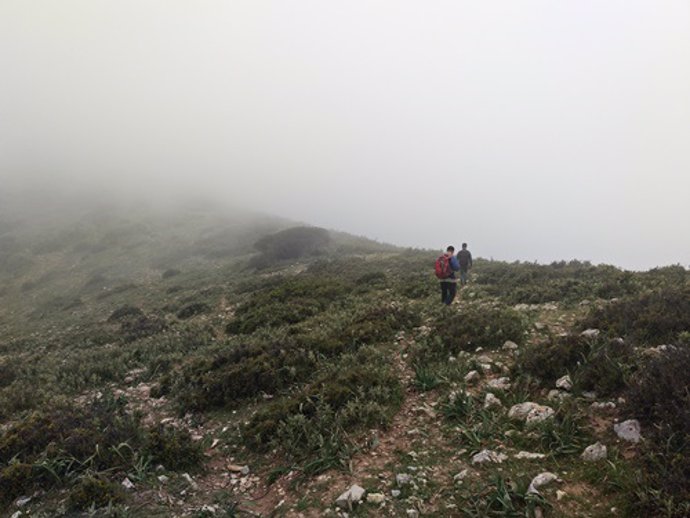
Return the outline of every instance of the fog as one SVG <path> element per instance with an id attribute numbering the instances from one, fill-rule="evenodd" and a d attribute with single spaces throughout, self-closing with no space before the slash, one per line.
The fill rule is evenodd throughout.
<path id="1" fill-rule="evenodd" d="M 690 4 L 686 1 L 434 1 L 189 1 L 172 0 L 64 1 L 0 0 L 0 188 L 7 190 L 33 185 L 48 189 L 162 199 L 192 194 L 407 246 L 438 248 L 467 241 L 475 255 L 511 260 L 587 259 L 637 269 L 673 263 L 689 264 L 690 240 Z"/>

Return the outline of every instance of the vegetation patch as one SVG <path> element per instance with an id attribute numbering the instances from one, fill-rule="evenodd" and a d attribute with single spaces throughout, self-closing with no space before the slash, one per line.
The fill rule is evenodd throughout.
<path id="1" fill-rule="evenodd" d="M 638 493 L 637 510 L 640 514 L 686 517 L 690 511 L 690 387 L 688 375 L 690 371 L 690 340 L 671 348 L 649 359 L 635 375 L 626 394 L 624 413 L 641 421 L 645 438 L 643 455 L 640 462 L 644 475 L 642 499 Z"/>
<path id="2" fill-rule="evenodd" d="M 356 353 L 344 356 L 337 361 L 324 366 L 310 384 L 295 394 L 278 399 L 259 410 L 252 418 L 242 433 L 248 446 L 263 449 L 277 445 L 294 462 L 302 463 L 305 471 L 316 472 L 336 466 L 342 467 L 341 461 L 350 455 L 354 446 L 350 434 L 369 428 L 387 425 L 402 400 L 402 389 L 385 356 L 374 348 L 363 347 Z"/>
<path id="3" fill-rule="evenodd" d="M 690 286 L 670 286 L 646 292 L 634 297 L 629 297 L 595 309 L 581 322 L 580 327 L 585 328 L 591 327 L 600 329 L 612 336 L 619 336 L 627 338 L 637 344 L 657 345 L 677 340 L 680 333 L 690 331 Z"/>

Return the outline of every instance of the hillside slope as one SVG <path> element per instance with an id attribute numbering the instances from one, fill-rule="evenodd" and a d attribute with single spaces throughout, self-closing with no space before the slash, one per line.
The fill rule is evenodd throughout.
<path id="1" fill-rule="evenodd" d="M 451 307 L 441 307 L 432 271 L 434 252 L 397 249 L 350 236 L 333 234 L 328 245 L 299 258 L 250 267 L 255 240 L 288 228 L 291 223 L 268 218 L 253 222 L 197 208 L 155 218 L 140 213 L 84 215 L 50 225 L 5 218 L 2 224 L 2 304 L 0 346 L 0 504 L 4 512 L 46 516 L 419 516 L 684 516 L 688 511 L 688 363 L 690 356 L 690 291 L 687 271 L 678 267 L 635 273 L 577 262 L 542 265 L 477 260 L 471 283 Z M 367 491 L 360 503 L 337 499 L 354 484 Z M 636 424 L 623 429 L 613 424 L 636 418 L 643 438 L 635 443 Z"/>

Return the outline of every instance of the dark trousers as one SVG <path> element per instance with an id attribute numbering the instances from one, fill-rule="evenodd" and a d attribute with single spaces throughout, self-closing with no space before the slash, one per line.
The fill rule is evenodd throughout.
<path id="1" fill-rule="evenodd" d="M 454 282 L 440 282 L 442 302 L 447 305 L 450 305 L 453 301 L 456 295 L 457 288 L 457 284 Z"/>

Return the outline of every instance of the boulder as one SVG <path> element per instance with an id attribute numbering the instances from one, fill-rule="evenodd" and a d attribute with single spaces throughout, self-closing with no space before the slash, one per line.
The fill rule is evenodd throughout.
<path id="1" fill-rule="evenodd" d="M 635 419 L 631 419 L 614 425 L 614 430 L 618 437 L 626 441 L 636 443 L 640 441 L 641 437 L 641 433 L 639 421 Z"/>
<path id="2" fill-rule="evenodd" d="M 502 349 L 505 350 L 510 351 L 514 351 L 518 349 L 519 347 L 515 342 L 508 340 L 503 344 Z"/>
<path id="3" fill-rule="evenodd" d="M 607 456 L 607 447 L 601 443 L 598 442 L 587 447 L 583 452 L 581 456 L 582 459 L 587 462 L 596 462 L 605 459 Z"/>
<path id="4" fill-rule="evenodd" d="M 520 451 L 519 453 L 515 455 L 516 460 L 517 459 L 522 459 L 531 460 L 542 459 L 546 457 L 546 455 L 541 453 L 535 453 L 524 451 Z"/>
<path id="5" fill-rule="evenodd" d="M 559 477 L 553 473 L 549 472 L 544 472 L 534 477 L 530 484 L 528 489 L 528 493 L 535 494 L 539 494 L 539 489 L 555 481 L 559 481 Z"/>
<path id="6" fill-rule="evenodd" d="M 582 336 L 586 338 L 595 338 L 599 336 L 600 334 L 600 330 L 598 329 L 588 329 L 586 330 L 581 332 L 581 336 Z"/>
<path id="7" fill-rule="evenodd" d="M 510 419 L 523 420 L 528 424 L 532 424 L 544 421 L 550 418 L 555 414 L 554 410 L 550 407 L 531 402 L 526 402 L 514 405 L 509 411 L 508 416 Z"/>
<path id="8" fill-rule="evenodd" d="M 506 377 L 502 377 L 494 379 L 488 381 L 487 386 L 488 388 L 496 390 L 503 390 L 501 391 L 509 390 L 511 386 L 510 378 Z"/>
<path id="9" fill-rule="evenodd" d="M 397 486 L 401 487 L 412 483 L 412 476 L 406 473 L 400 473 L 396 475 L 396 482 Z"/>
<path id="10" fill-rule="evenodd" d="M 489 392 L 490 393 L 486 393 L 484 404 L 484 409 L 489 409 L 494 407 L 499 408 L 503 406 L 501 402 L 494 394 Z"/>
<path id="11" fill-rule="evenodd" d="M 353 485 L 347 490 L 338 497 L 335 503 L 337 507 L 346 510 L 352 510 L 353 504 L 360 503 L 365 494 L 366 490 L 357 484 Z"/>
<path id="12" fill-rule="evenodd" d="M 472 457 L 472 464 L 497 463 L 501 463 L 509 458 L 505 454 L 486 449 L 484 449 Z"/>
<path id="13" fill-rule="evenodd" d="M 478 371 L 474 370 L 472 370 L 465 375 L 464 380 L 467 384 L 470 384 L 475 383 L 480 379 L 480 375 Z"/>
<path id="14" fill-rule="evenodd" d="M 366 499 L 368 503 L 377 504 L 375 505 L 382 504 L 385 500 L 385 495 L 381 493 L 371 493 L 367 495 L 367 499 Z"/>
<path id="15" fill-rule="evenodd" d="M 561 389 L 568 392 L 573 388 L 573 384 L 571 379 L 569 375 L 567 375 L 567 374 L 557 380 L 556 383 L 556 388 Z"/>

